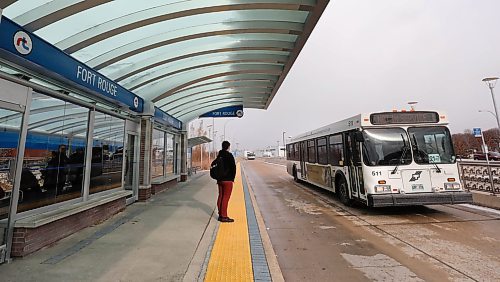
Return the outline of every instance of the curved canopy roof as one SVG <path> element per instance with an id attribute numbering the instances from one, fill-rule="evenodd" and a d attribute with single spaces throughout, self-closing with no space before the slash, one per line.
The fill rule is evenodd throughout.
<path id="1" fill-rule="evenodd" d="M 0 2 L 0 8 L 4 8 L 3 15 L 119 83 L 124 87 L 147 100 L 153 101 L 155 105 L 182 121 L 187 122 L 209 111 L 227 106 L 242 105 L 246 108 L 267 109 L 329 1 L 325 0 L 156 0 L 141 1 L 123 0 L 114 1 L 106 0 L 81 1 L 77 0 L 9 0 Z"/>

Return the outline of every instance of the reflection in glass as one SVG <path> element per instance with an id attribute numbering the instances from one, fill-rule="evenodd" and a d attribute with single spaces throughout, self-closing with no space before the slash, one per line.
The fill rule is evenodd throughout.
<path id="1" fill-rule="evenodd" d="M 449 131 L 446 127 L 414 127 L 408 129 L 414 155 L 415 162 L 419 164 L 446 164 L 455 163 L 456 159 L 453 148 L 451 135 Z"/>
<path id="2" fill-rule="evenodd" d="M 13 187 L 14 187 L 14 176 L 18 145 L 20 134 L 21 120 L 21 114 L 10 110 L 0 109 L 0 219 L 4 219 L 8 217 Z M 0 245 L 4 245 L 6 242 L 6 226 L 0 223 Z"/>
<path id="3" fill-rule="evenodd" d="M 92 155 L 91 177 L 89 194 L 91 194 L 103 191 L 121 187 L 122 183 L 123 153 L 125 120 L 101 113 L 96 113 L 94 128 Z"/>
<path id="4" fill-rule="evenodd" d="M 163 176 L 164 174 L 164 169 L 165 147 L 165 133 L 162 131 L 154 129 L 153 131 L 152 146 L 152 178 Z"/>
<path id="5" fill-rule="evenodd" d="M 385 129 L 368 129 L 362 132 L 365 140 L 363 143 L 363 159 L 366 165 L 371 166 L 403 165 L 407 165 L 411 163 L 412 159 L 409 140 L 405 130 L 401 128 L 387 128 Z"/>
<path id="6" fill-rule="evenodd" d="M 82 193 L 88 119 L 89 109 L 41 94 L 34 93 L 30 110 L 29 123 L 21 179 L 18 212 L 29 210 L 80 197 Z"/>

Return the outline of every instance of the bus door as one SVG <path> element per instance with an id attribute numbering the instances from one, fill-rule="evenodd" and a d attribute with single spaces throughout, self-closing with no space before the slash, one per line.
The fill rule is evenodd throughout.
<path id="1" fill-rule="evenodd" d="M 300 141 L 300 164 L 301 174 L 301 178 L 305 179 L 306 177 L 307 172 L 305 162 L 306 164 L 307 158 L 307 146 L 306 141 L 302 141 L 301 143 Z"/>
<path id="2" fill-rule="evenodd" d="M 349 166 L 349 170 L 350 188 L 352 197 L 360 198 L 361 194 L 365 194 L 363 183 L 363 178 L 361 161 L 360 138 L 356 136 L 361 132 L 355 131 L 351 131 L 346 134 L 346 145 L 348 162 Z"/>

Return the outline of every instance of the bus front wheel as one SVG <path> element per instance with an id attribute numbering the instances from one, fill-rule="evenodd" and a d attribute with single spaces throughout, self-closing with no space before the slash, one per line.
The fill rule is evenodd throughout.
<path id="1" fill-rule="evenodd" d="M 338 184 L 338 191 L 337 189 L 339 199 L 344 205 L 349 206 L 352 204 L 352 200 L 349 197 L 347 181 L 346 183 L 345 179 L 341 179 Z"/>

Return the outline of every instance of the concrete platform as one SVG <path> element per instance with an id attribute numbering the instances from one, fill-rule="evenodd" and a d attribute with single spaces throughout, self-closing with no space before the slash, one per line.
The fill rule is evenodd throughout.
<path id="1" fill-rule="evenodd" d="M 204 235 L 212 236 L 216 226 L 213 216 L 216 205 L 217 189 L 214 182 L 205 174 L 200 174 L 185 183 L 179 184 L 174 188 L 158 195 L 146 203 L 135 203 L 119 214 L 102 224 L 88 228 L 58 242 L 54 246 L 47 248 L 27 257 L 0 266 L 0 276 L 2 281 L 150 281 L 154 280 L 171 281 L 178 281 L 183 279 L 189 267 L 197 268 L 191 264 Z"/>
<path id="2" fill-rule="evenodd" d="M 87 228 L 62 240 L 47 248 L 21 259 L 15 259 L 9 264 L 0 265 L 0 281 L 182 281 L 211 281 L 232 280 L 236 277 L 242 278 L 246 281 L 271 281 L 271 271 L 275 282 L 283 280 L 276 260 L 267 262 L 266 255 L 270 254 L 274 259 L 274 253 L 264 227 L 258 228 L 259 224 L 264 225 L 259 210 L 255 211 L 250 191 L 239 169 L 230 204 L 230 213 L 238 222 L 219 224 L 216 217 L 217 186 L 207 173 L 201 173 L 171 189 L 157 195 L 147 202 L 139 202 L 128 206 L 125 210 L 102 224 Z M 260 230 L 264 230 L 263 240 Z"/>

